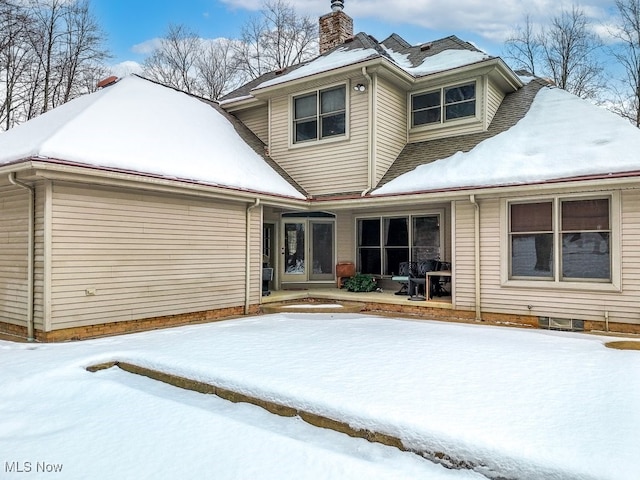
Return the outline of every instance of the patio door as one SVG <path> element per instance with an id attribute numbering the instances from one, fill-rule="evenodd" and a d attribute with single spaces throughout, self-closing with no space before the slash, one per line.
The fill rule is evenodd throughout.
<path id="1" fill-rule="evenodd" d="M 310 218 L 283 218 L 283 234 L 281 251 L 283 256 L 282 266 L 283 264 L 282 281 L 286 283 L 295 283 L 313 281 L 334 281 L 335 275 L 334 220 Z"/>

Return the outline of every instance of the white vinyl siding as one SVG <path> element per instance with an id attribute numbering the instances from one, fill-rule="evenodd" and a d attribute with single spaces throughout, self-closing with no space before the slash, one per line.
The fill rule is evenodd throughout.
<path id="1" fill-rule="evenodd" d="M 292 125 L 291 96 L 283 96 L 272 100 L 272 111 L 271 115 L 272 127 L 270 152 L 273 159 L 280 165 L 311 195 L 319 195 L 348 192 L 361 191 L 367 187 L 368 163 L 368 93 L 348 94 L 349 104 L 347 111 L 348 137 L 339 137 L 313 143 L 294 145 L 290 144 Z"/>
<path id="2" fill-rule="evenodd" d="M 0 186 L 0 299 L 0 321 L 26 327 L 27 317 L 27 303 L 28 231 L 28 213 L 29 195 L 27 191 L 15 186 Z"/>
<path id="3" fill-rule="evenodd" d="M 375 165 L 376 171 L 375 178 L 376 184 L 384 175 L 388 169 L 398 156 L 404 147 L 407 139 L 406 126 L 402 120 L 407 117 L 407 107 L 404 92 L 396 88 L 383 78 L 377 76 L 377 99 L 375 120 L 376 124 L 375 145 Z"/>
<path id="4" fill-rule="evenodd" d="M 194 312 L 244 305 L 245 265 L 245 204 L 224 203 L 213 200 L 195 200 L 174 196 L 158 196 L 146 193 L 137 194 L 94 187 L 88 189 L 56 184 L 53 191 L 51 293 L 52 329 L 58 329 L 107 322 L 123 321 Z M 252 212 L 252 304 L 259 303 L 260 234 L 260 208 Z"/>
<path id="5" fill-rule="evenodd" d="M 452 240 L 455 256 L 452 260 L 455 273 L 455 284 L 456 308 L 463 310 L 475 310 L 475 267 L 474 244 L 474 206 L 468 201 L 460 201 L 456 203 L 454 210 L 456 217 L 453 223 L 455 229 Z"/>
<path id="6" fill-rule="evenodd" d="M 336 226 L 337 242 L 336 249 L 338 262 L 349 261 L 355 263 L 355 256 L 353 222 L 353 214 L 346 212 L 338 212 L 336 215 Z"/>
<path id="7" fill-rule="evenodd" d="M 232 113 L 243 123 L 264 143 L 268 145 L 269 135 L 268 105 L 256 107 L 236 111 Z"/>
<path id="8" fill-rule="evenodd" d="M 555 317 L 599 321 L 603 321 L 607 311 L 611 322 L 618 322 L 640 324 L 640 306 L 638 302 L 640 295 L 640 192 L 636 190 L 620 192 L 620 252 L 612 258 L 614 263 L 620 261 L 622 270 L 621 291 L 597 291 L 592 284 L 586 284 L 583 289 L 573 287 L 542 288 L 534 286 L 510 286 L 501 284 L 501 261 L 508 246 L 504 242 L 500 203 L 499 199 L 480 200 L 481 238 L 481 303 L 483 312 Z M 473 206 L 469 202 L 461 201 L 456 204 L 455 238 L 456 308 L 474 310 Z"/>
<path id="9" fill-rule="evenodd" d="M 504 92 L 503 92 L 492 82 L 488 80 L 487 92 L 486 113 L 485 124 L 485 128 L 488 128 L 492 121 L 495 115 L 505 96 Z"/>

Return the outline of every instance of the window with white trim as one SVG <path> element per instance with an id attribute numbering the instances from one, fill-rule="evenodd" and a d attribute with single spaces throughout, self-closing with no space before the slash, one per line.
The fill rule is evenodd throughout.
<path id="1" fill-rule="evenodd" d="M 585 198 L 567 198 L 557 197 L 548 200 L 529 202 L 510 202 L 509 207 L 509 279 L 537 279 L 564 282 L 593 282 L 612 283 L 612 201 L 611 197 Z"/>
<path id="2" fill-rule="evenodd" d="M 293 98 L 293 143 L 299 143 L 344 135 L 346 131 L 346 87 L 342 85 L 298 96 Z"/>
<path id="3" fill-rule="evenodd" d="M 411 123 L 412 127 L 424 125 L 443 123 L 449 121 L 471 117 L 475 117 L 476 113 L 476 83 L 472 82 L 460 85 L 445 87 L 435 90 L 417 94 L 411 95 Z"/>

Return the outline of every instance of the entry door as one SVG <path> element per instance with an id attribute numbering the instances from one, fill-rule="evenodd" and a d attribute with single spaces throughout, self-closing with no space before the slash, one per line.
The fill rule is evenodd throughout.
<path id="1" fill-rule="evenodd" d="M 282 278 L 283 282 L 331 281 L 335 279 L 334 268 L 335 263 L 334 244 L 334 225 L 332 221 L 308 219 L 286 219 L 283 223 L 282 253 L 284 258 L 282 263 L 283 267 Z"/>

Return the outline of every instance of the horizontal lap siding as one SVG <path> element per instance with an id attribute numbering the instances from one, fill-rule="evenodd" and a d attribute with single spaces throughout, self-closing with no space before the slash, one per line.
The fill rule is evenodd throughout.
<path id="1" fill-rule="evenodd" d="M 407 138 L 407 105 L 406 94 L 392 86 L 388 81 L 378 77 L 377 99 L 375 116 L 376 126 L 375 146 L 376 150 L 376 183 L 380 180 L 405 146 Z"/>
<path id="2" fill-rule="evenodd" d="M 270 151 L 272 158 L 276 161 L 310 194 L 315 195 L 360 191 L 366 189 L 368 170 L 368 110 L 367 103 L 368 95 L 364 93 L 351 93 L 347 84 L 347 93 L 350 103 L 348 118 L 350 131 L 348 139 L 336 141 L 322 142 L 289 148 L 290 128 L 290 101 L 288 96 L 273 99 L 271 117 L 272 127 Z"/>
<path id="3" fill-rule="evenodd" d="M 498 200 L 484 201 L 481 205 L 481 260 L 482 282 L 482 310 L 487 312 L 521 314 L 600 321 L 604 320 L 605 311 L 609 312 L 609 319 L 613 322 L 640 323 L 640 252 L 640 194 L 636 191 L 626 191 L 621 194 L 622 207 L 621 228 L 622 293 L 590 291 L 534 288 L 521 288 L 500 286 L 500 251 L 502 234 L 500 230 L 500 206 Z"/>
<path id="4" fill-rule="evenodd" d="M 356 262 L 354 251 L 355 247 L 354 232 L 354 222 L 353 215 L 349 212 L 340 211 L 336 216 L 337 242 L 337 262 L 345 261 Z"/>
<path id="5" fill-rule="evenodd" d="M 53 199 L 52 230 L 52 328 L 57 329 L 98 323 L 139 319 L 244 305 L 245 264 L 245 205 L 140 194 L 96 188 L 86 189 L 55 184 Z M 260 216 L 257 208 L 252 217 L 253 246 L 255 253 L 252 263 L 254 289 L 258 288 L 260 241 Z M 96 295 L 86 295 L 86 289 L 95 289 Z M 252 299 L 255 304 L 259 298 L 253 295 Z"/>
<path id="6" fill-rule="evenodd" d="M 268 108 L 267 105 L 234 112 L 234 115 L 241 121 L 264 143 L 268 145 Z"/>
<path id="7" fill-rule="evenodd" d="M 456 202 L 455 211 L 456 218 L 454 223 L 455 227 L 453 242 L 455 242 L 455 257 L 453 260 L 455 272 L 455 286 L 456 308 L 464 310 L 473 310 L 475 307 L 475 277 L 474 254 L 474 208 L 472 204 L 466 201 Z"/>
<path id="8" fill-rule="evenodd" d="M 630 191 L 623 191 L 621 196 L 622 200 L 622 233 L 621 237 L 622 261 L 622 275 L 623 295 L 611 321 L 616 321 L 616 317 L 621 317 L 632 323 L 640 323 L 640 193 L 637 189 Z"/>
<path id="9" fill-rule="evenodd" d="M 490 125 L 495 115 L 505 96 L 505 95 L 493 82 L 489 81 L 488 84 L 487 107 L 487 118 L 486 123 L 487 127 Z"/>
<path id="10" fill-rule="evenodd" d="M 27 191 L 21 188 L 12 186 L 0 186 L 0 321 L 21 326 L 26 326 L 27 315 L 28 251 L 28 208 L 29 196 Z"/>

